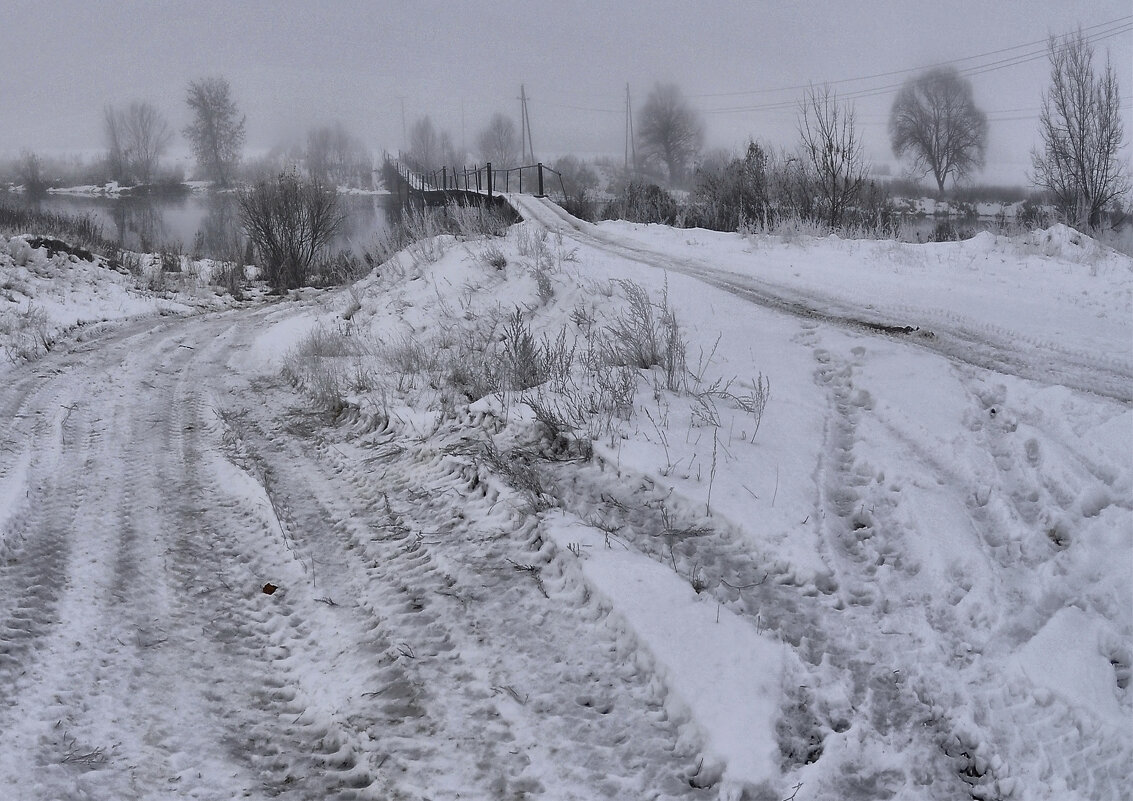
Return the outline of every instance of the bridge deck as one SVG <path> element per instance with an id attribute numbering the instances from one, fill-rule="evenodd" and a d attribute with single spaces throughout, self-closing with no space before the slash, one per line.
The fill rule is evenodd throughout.
<path id="1" fill-rule="evenodd" d="M 490 192 L 482 184 L 480 189 L 471 187 L 459 188 L 459 181 L 454 172 L 449 174 L 454 183 L 446 188 L 420 175 L 394 159 L 387 158 L 387 177 L 391 172 L 397 181 L 396 192 L 400 198 L 403 194 L 407 200 L 414 199 L 428 206 L 441 206 L 451 202 L 463 204 L 489 204 L 498 208 L 505 208 L 518 219 L 524 219 L 519 205 L 510 198 L 539 197 L 546 200 L 546 195 L 512 192 L 507 188 Z M 467 171 L 463 176 L 465 184 L 469 184 L 469 174 L 476 175 L 477 181 L 480 176 L 476 171 Z M 560 178 L 558 173 L 541 165 L 536 165 L 541 176 L 544 168 Z M 518 186 L 524 185 L 521 179 Z"/>

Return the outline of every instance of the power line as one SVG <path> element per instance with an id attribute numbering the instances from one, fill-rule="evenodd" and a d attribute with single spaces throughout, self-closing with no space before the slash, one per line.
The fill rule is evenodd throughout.
<path id="1" fill-rule="evenodd" d="M 1043 48 L 985 64 L 974 65 L 957 71 L 961 76 L 968 77 L 1007 68 L 1046 57 L 1048 49 Z M 760 104 L 717 108 L 704 110 L 704 114 L 720 114 L 789 109 L 796 108 L 797 100 L 784 100 Z M 883 85 L 855 90 L 839 95 L 840 99 L 846 100 L 861 99 L 886 94 L 901 87 L 904 83 L 891 83 Z M 1096 32 L 1086 38 L 1086 42 L 1093 43 L 1133 31 L 1133 23 L 1123 21 L 1120 27 Z M 859 79 L 845 79 L 829 83 L 840 83 Z M 802 89 L 811 88 L 809 86 L 797 87 Z M 909 72 L 917 70 L 903 70 L 899 72 Z M 1133 20 L 1133 16 L 1122 19 Z"/>
<path id="2" fill-rule="evenodd" d="M 1038 119 L 1042 111 L 1042 106 L 1034 106 L 1009 109 L 996 109 L 984 110 L 989 122 L 999 122 L 1029 120 Z M 889 114 L 865 114 L 855 116 L 858 122 L 866 126 L 884 126 L 888 124 Z M 1133 99 L 1120 97 L 1117 109 L 1121 111 L 1133 110 Z"/>
<path id="3" fill-rule="evenodd" d="M 1021 49 L 1042 45 L 1044 54 L 1048 39 L 1043 39 L 983 53 L 916 67 L 889 71 L 867 75 L 824 82 L 832 86 L 861 81 L 870 80 L 921 71 L 937 67 L 953 65 Z M 693 94 L 688 97 L 695 98 L 735 97 L 775 93 L 775 92 L 804 90 L 809 88 L 810 84 L 730 92 Z M 1083 33 L 1119 24 L 1126 25 L 1133 20 L 1133 14 L 1083 28 Z"/>
<path id="4" fill-rule="evenodd" d="M 824 82 L 827 85 L 834 86 L 917 72 L 941 66 L 955 65 L 1019 50 L 1026 51 L 988 62 L 969 65 L 958 70 L 963 77 L 971 77 L 1016 66 L 1046 57 L 1048 40 L 1043 39 L 973 55 L 922 66 Z M 1133 31 L 1133 14 L 1082 28 L 1088 42 L 1092 44 Z M 790 99 L 751 104 L 727 106 L 702 110 L 707 115 L 730 114 L 754 112 L 793 111 L 797 108 L 797 99 Z M 689 98 L 738 97 L 808 89 L 816 84 L 801 84 L 758 90 L 688 95 Z M 540 100 L 536 102 L 546 107 L 595 113 L 624 115 L 624 109 Z M 889 93 L 901 87 L 903 82 L 861 88 L 840 94 L 838 98 L 846 100 L 863 99 Z"/>
<path id="5" fill-rule="evenodd" d="M 570 110 L 594 112 L 599 113 L 624 114 L 624 109 L 601 108 L 551 102 L 541 100 L 537 100 L 536 103 L 540 103 L 545 106 L 550 107 Z M 534 99 L 529 97 L 528 99 L 530 103 Z"/>
<path id="6" fill-rule="evenodd" d="M 1037 60 L 1047 56 L 1046 48 L 986 65 L 978 65 L 957 71 L 962 76 L 978 75 Z M 705 114 L 727 113 L 768 110 L 784 108 L 793 108 L 798 104 L 794 99 L 749 106 L 737 106 L 705 110 Z M 840 99 L 848 100 L 871 97 L 888 93 L 901 87 L 904 83 L 892 83 L 880 86 L 856 90 L 839 95 Z M 1087 37 L 1087 41 L 1092 43 L 1133 31 L 1133 24 L 1127 24 L 1121 28 Z"/>

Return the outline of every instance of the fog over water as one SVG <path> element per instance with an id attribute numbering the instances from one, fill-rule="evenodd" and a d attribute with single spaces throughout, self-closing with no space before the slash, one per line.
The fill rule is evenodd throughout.
<path id="1" fill-rule="evenodd" d="M 229 193 L 193 193 L 179 197 L 150 196 L 114 198 L 61 194 L 49 194 L 39 197 L 17 196 L 8 200 L 41 210 L 91 218 L 102 227 L 102 235 L 127 249 L 147 251 L 155 250 L 182 251 L 191 255 L 214 258 L 230 258 L 233 237 L 240 234 L 235 194 Z M 386 229 L 388 196 L 343 194 L 338 197 L 344 216 L 343 225 L 330 245 L 332 251 L 347 250 L 360 253 L 373 243 L 373 238 Z"/>

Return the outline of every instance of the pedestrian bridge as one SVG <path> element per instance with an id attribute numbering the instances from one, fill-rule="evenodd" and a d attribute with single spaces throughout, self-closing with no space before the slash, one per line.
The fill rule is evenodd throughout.
<path id="1" fill-rule="evenodd" d="M 509 198 L 515 195 L 526 195 L 552 202 L 566 197 L 565 185 L 561 173 L 541 163 L 505 169 L 494 168 L 490 162 L 482 166 L 468 168 L 444 167 L 425 172 L 408 161 L 386 156 L 384 174 L 387 188 L 407 203 L 431 206 L 441 206 L 451 202 L 506 207 L 522 218 L 520 206 Z"/>

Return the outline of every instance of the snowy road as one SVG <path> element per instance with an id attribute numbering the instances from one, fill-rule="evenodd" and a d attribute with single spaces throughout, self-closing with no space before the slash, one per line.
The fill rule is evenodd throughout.
<path id="1" fill-rule="evenodd" d="M 734 272 L 711 260 L 663 252 L 656 245 L 578 220 L 551 202 L 524 195 L 509 195 L 510 200 L 525 218 L 617 256 L 689 276 L 758 305 L 841 326 L 901 335 L 925 348 L 975 366 L 1048 383 L 1055 383 L 1110 397 L 1128 403 L 1133 401 L 1133 364 L 1127 343 L 1080 343 L 1072 336 L 1062 338 L 1041 323 L 1032 332 L 1010 326 L 1017 319 L 1011 307 L 1021 299 L 1012 295 L 989 296 L 1003 305 L 982 317 L 959 316 L 929 290 L 913 304 L 888 302 L 872 285 L 855 288 L 847 281 L 819 289 L 770 280 L 764 276 Z M 1036 285 L 1031 291 L 1042 292 Z"/>
<path id="2" fill-rule="evenodd" d="M 1013 240 L 922 246 L 823 240 L 800 244 L 654 227 L 581 226 L 536 203 L 528 212 L 563 241 L 526 222 L 500 238 L 439 243 L 430 259 L 406 255 L 343 292 L 201 316 L 132 321 L 92 342 L 66 344 L 2 374 L 0 457 L 0 800 L 181 798 L 566 799 L 858 799 L 1121 799 L 1133 775 L 1133 595 L 1133 414 L 1129 403 L 1131 264 L 1113 254 L 1046 254 Z M 661 368 L 614 370 L 589 358 L 624 317 L 630 286 L 649 287 L 654 311 L 673 305 L 690 357 L 682 386 L 667 389 Z M 578 351 L 565 376 L 518 392 L 467 393 L 478 359 L 499 359 L 513 308 L 516 329 Z M 577 409 L 581 397 L 595 427 L 582 450 L 548 434 L 534 408 Z M 617 392 L 621 375 L 629 406 L 602 422 L 601 392 Z M 773 385 L 762 426 L 740 397 Z M 928 320 L 933 338 L 877 328 Z M 318 397 L 341 398 L 345 414 L 313 412 Z"/>
<path id="3" fill-rule="evenodd" d="M 321 440 L 322 422 L 288 406 L 298 399 L 279 379 L 244 377 L 227 366 L 260 325 L 289 311 L 272 310 L 131 325 L 114 337 L 9 373 L 0 409 L 14 424 L 3 434 L 0 485 L 5 536 L 0 546 L 0 789 L 4 799 L 257 798 L 510 798 L 549 791 L 554 798 L 631 797 L 646 790 L 674 797 L 698 794 L 688 781 L 697 765 L 662 708 L 663 691 L 620 650 L 619 638 L 578 587 L 519 568 L 539 552 L 530 520 L 495 499 L 444 453 L 407 452 L 383 431 L 352 431 L 349 444 Z"/>

